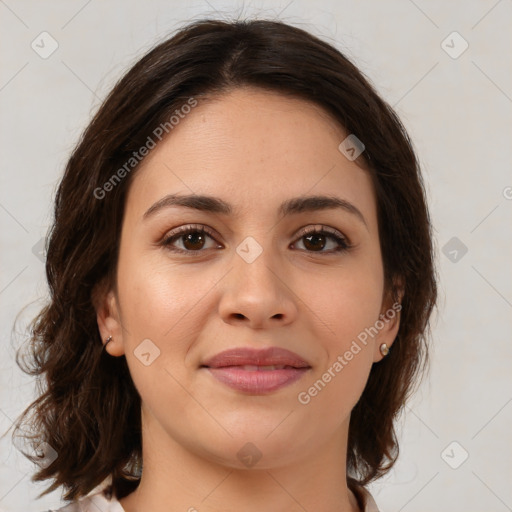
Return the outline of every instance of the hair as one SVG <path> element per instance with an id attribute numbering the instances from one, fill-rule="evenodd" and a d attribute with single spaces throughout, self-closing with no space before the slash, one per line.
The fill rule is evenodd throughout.
<path id="1" fill-rule="evenodd" d="M 337 120 L 343 129 L 363 141 L 365 148 L 361 156 L 372 179 L 376 195 L 385 292 L 388 296 L 401 301 L 400 326 L 391 351 L 381 362 L 373 365 L 365 388 L 350 416 L 346 466 L 348 487 L 356 491 L 386 473 L 395 463 L 399 449 L 394 425 L 427 365 L 431 313 L 436 303 L 437 294 L 431 225 L 420 167 L 407 132 L 395 112 L 378 94 L 364 74 L 336 48 L 303 30 L 275 20 L 202 20 L 192 22 L 148 52 L 119 80 L 100 107 L 71 154 L 56 192 L 53 223 L 46 241 L 46 276 L 50 290 L 47 301 L 29 327 L 30 368 L 21 367 L 18 350 L 15 360 L 25 373 L 36 376 L 42 392 L 17 419 L 15 434 L 26 421 L 33 435 L 24 436 L 34 448 L 44 441 L 59 455 L 52 463 L 38 469 L 31 481 L 54 480 L 40 497 L 64 485 L 66 501 L 80 498 L 111 476 L 112 490 L 118 500 L 133 491 L 141 481 L 135 467 L 142 457 L 140 399 L 124 357 L 111 357 L 104 349 L 97 323 L 94 296 L 99 286 L 116 287 L 115 279 L 121 229 L 127 192 L 138 165 L 131 172 L 119 173 L 159 126 L 191 99 L 219 95 L 239 87 L 250 86 L 316 103 Z M 108 188 L 117 169 L 119 180 Z"/>

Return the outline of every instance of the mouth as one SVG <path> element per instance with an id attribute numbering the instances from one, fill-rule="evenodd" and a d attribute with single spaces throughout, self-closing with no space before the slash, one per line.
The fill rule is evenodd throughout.
<path id="1" fill-rule="evenodd" d="M 264 349 L 259 349 L 238 348 L 225 351 L 207 360 L 201 367 L 206 369 L 215 379 L 235 390 L 251 394 L 265 394 L 275 391 L 296 381 L 303 377 L 306 372 L 311 369 L 309 363 L 293 352 L 275 347 Z"/>

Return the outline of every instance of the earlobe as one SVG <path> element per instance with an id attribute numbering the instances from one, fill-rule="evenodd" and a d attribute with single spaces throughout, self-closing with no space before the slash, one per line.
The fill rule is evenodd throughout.
<path id="1" fill-rule="evenodd" d="M 374 362 L 380 361 L 387 356 L 393 349 L 393 345 L 397 336 L 399 328 L 399 314 L 392 320 L 383 320 L 382 322 L 386 324 L 385 326 L 376 338 L 374 349 Z"/>
<path id="2" fill-rule="evenodd" d="M 119 356 L 124 355 L 124 347 L 121 342 L 114 342 L 114 339 L 112 335 L 109 335 L 108 337 L 103 343 L 105 351 L 106 351 L 112 356 L 118 357 Z"/>
<path id="3" fill-rule="evenodd" d="M 122 327 L 116 297 L 112 289 L 101 297 L 96 296 L 95 303 L 97 322 L 100 335 L 105 350 L 112 356 L 120 356 L 125 354 L 122 333 Z"/>
<path id="4" fill-rule="evenodd" d="M 387 356 L 389 352 L 389 348 L 386 343 L 381 343 L 379 349 L 383 357 Z"/>
<path id="5" fill-rule="evenodd" d="M 375 340 L 374 355 L 374 362 L 380 361 L 389 354 L 399 331 L 401 311 L 402 307 L 401 303 L 397 301 L 380 314 L 378 324 L 380 328 Z"/>

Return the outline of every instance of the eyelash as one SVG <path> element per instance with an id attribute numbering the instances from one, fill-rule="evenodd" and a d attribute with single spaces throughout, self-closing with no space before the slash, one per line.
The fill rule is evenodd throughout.
<path id="1" fill-rule="evenodd" d="M 307 236 L 317 234 L 328 235 L 327 237 L 335 241 L 338 245 L 337 249 L 332 249 L 328 251 L 315 251 L 301 250 L 313 254 L 324 254 L 331 255 L 335 253 L 341 253 L 349 250 L 353 247 L 346 238 L 338 231 L 326 226 L 321 226 L 321 228 L 302 228 L 297 235 L 297 241 Z M 208 227 L 201 225 L 189 225 L 178 228 L 170 233 L 162 240 L 161 245 L 173 252 L 184 254 L 188 256 L 194 256 L 201 252 L 205 252 L 205 250 L 187 250 L 176 248 L 171 245 L 174 241 L 190 233 L 198 233 L 205 234 L 215 240 L 214 234 Z"/>

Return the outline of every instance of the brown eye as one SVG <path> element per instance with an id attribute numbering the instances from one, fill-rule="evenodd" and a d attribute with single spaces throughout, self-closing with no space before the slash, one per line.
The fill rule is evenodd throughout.
<path id="1" fill-rule="evenodd" d="M 198 250 L 202 249 L 205 243 L 205 237 L 204 233 L 198 232 L 191 232 L 182 236 L 181 234 L 182 238 L 184 247 L 189 250 Z"/>
<path id="2" fill-rule="evenodd" d="M 212 232 L 204 226 L 183 226 L 170 233 L 161 243 L 165 247 L 171 251 L 188 255 L 192 255 L 203 252 L 207 249 L 218 248 L 222 248 L 222 246 L 216 242 Z M 323 226 L 320 228 L 303 228 L 299 234 L 298 241 L 294 245 L 301 241 L 304 246 L 303 250 L 310 253 L 329 254 L 345 251 L 351 248 L 351 244 L 347 240 L 339 231 Z M 210 247 L 207 246 L 209 239 L 212 241 Z M 175 245 L 180 242 L 181 248 Z"/>
<path id="3" fill-rule="evenodd" d="M 214 240 L 212 233 L 204 226 L 194 227 L 196 226 L 183 226 L 172 232 L 162 241 L 162 245 L 174 252 L 187 253 L 191 253 L 204 252 L 205 247 L 209 239 Z M 211 248 L 222 247 L 214 243 L 212 247 L 206 247 L 206 249 Z M 180 241 L 182 247 L 176 247 L 175 244 Z"/>
<path id="4" fill-rule="evenodd" d="M 347 250 L 351 247 L 345 237 L 335 230 L 322 226 L 322 228 L 306 229 L 301 230 L 299 240 L 303 240 L 303 244 L 307 252 L 315 252 L 329 254 L 335 252 L 339 252 Z M 334 245 L 327 250 L 323 250 L 330 243 Z"/>
<path id="5" fill-rule="evenodd" d="M 304 236 L 303 239 L 305 240 L 304 245 L 308 250 L 314 250 L 312 251 L 321 250 L 326 246 L 326 236 L 323 234 L 315 233 L 310 235 Z"/>

